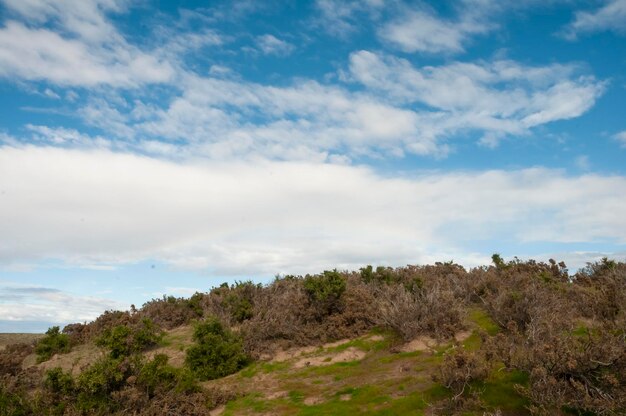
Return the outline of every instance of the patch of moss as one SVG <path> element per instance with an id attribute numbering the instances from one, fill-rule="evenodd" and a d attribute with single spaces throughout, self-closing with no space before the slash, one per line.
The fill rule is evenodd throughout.
<path id="1" fill-rule="evenodd" d="M 495 371 L 485 382 L 475 383 L 476 389 L 482 392 L 480 398 L 484 405 L 491 409 L 499 409 L 503 411 L 507 411 L 524 412 L 529 403 L 527 399 L 519 395 L 515 389 L 515 385 L 528 386 L 528 374 L 520 371 L 503 371 Z"/>
<path id="2" fill-rule="evenodd" d="M 474 308 L 469 311 L 469 317 L 470 321 L 476 324 L 480 328 L 486 331 L 490 336 L 496 335 L 500 330 L 500 328 L 487 313 L 486 311 L 480 308 Z"/>

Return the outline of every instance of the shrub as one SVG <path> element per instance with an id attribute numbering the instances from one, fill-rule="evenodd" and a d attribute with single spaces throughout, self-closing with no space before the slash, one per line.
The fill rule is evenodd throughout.
<path id="1" fill-rule="evenodd" d="M 22 363 L 25 358 L 34 351 L 34 347 L 31 344 L 20 343 L 16 344 L 8 344 L 4 350 L 0 350 L 0 375 L 16 375 L 21 371 Z"/>
<path id="2" fill-rule="evenodd" d="M 46 331 L 46 336 L 39 341 L 36 346 L 35 351 L 37 355 L 37 361 L 41 362 L 49 360 L 54 354 L 61 353 L 66 353 L 70 351 L 70 341 L 69 336 L 60 332 L 60 326 L 53 326 Z"/>
<path id="3" fill-rule="evenodd" d="M 448 338 L 452 336 L 463 327 L 463 312 L 462 307 L 451 291 L 438 286 L 434 286 L 424 290 L 409 291 L 402 285 L 379 286 L 375 295 L 377 307 L 376 320 L 377 324 L 393 330 L 401 336 L 403 340 L 408 341 L 414 338 L 418 335 L 426 333 L 437 338 Z"/>
<path id="4" fill-rule="evenodd" d="M 222 301 L 222 305 L 228 312 L 232 321 L 239 323 L 252 318 L 253 314 L 253 307 L 255 300 L 254 300 L 261 287 L 260 285 L 248 281 L 246 282 L 237 282 L 228 289 L 225 294 Z"/>
<path id="5" fill-rule="evenodd" d="M 397 280 L 397 275 L 395 275 L 394 271 L 391 267 L 378 266 L 374 271 L 373 266 L 369 265 L 365 267 L 360 269 L 360 275 L 362 280 L 366 283 L 370 283 L 389 284 Z"/>
<path id="6" fill-rule="evenodd" d="M 242 341 L 225 327 L 216 318 L 211 318 L 203 322 L 198 323 L 195 327 L 193 337 L 196 344 L 188 348 L 185 363 L 201 380 L 209 380 L 219 378 L 236 372 L 249 363 L 249 359 L 243 350 Z"/>
<path id="7" fill-rule="evenodd" d="M 324 271 L 323 274 L 313 276 L 307 275 L 304 280 L 303 285 L 311 303 L 324 315 L 329 315 L 340 310 L 340 300 L 342 295 L 346 289 L 346 279 L 336 270 L 332 271 Z"/>
<path id="8" fill-rule="evenodd" d="M 112 358 L 117 358 L 130 355 L 144 350 L 148 347 L 155 345 L 161 340 L 162 334 L 150 319 L 144 318 L 136 329 L 123 325 L 119 325 L 105 331 L 96 341 L 96 345 L 109 349 Z"/>
<path id="9" fill-rule="evenodd" d="M 439 368 L 439 372 L 433 376 L 434 380 L 441 383 L 453 392 L 453 401 L 460 400 L 464 394 L 470 393 L 470 386 L 473 381 L 484 380 L 489 374 L 490 367 L 484 356 L 477 352 L 471 352 L 458 348 L 450 353 L 445 355 L 444 360 Z"/>
<path id="10" fill-rule="evenodd" d="M 53 393 L 58 395 L 67 396 L 72 395 L 75 391 L 75 385 L 74 380 L 71 373 L 65 373 L 61 368 L 57 367 L 47 371 L 44 380 L 44 386 L 48 389 Z"/>
<path id="11" fill-rule="evenodd" d="M 164 296 L 160 299 L 154 299 L 144 304 L 141 309 L 138 315 L 144 318 L 149 318 L 161 327 L 168 329 L 174 328 L 188 323 L 203 316 L 202 300 L 205 295 L 197 292 L 188 299 L 171 296 Z"/>
<path id="12" fill-rule="evenodd" d="M 177 369 L 168 364 L 168 356 L 163 354 L 156 354 L 152 360 L 144 364 L 140 369 L 137 378 L 136 383 L 147 393 L 150 398 L 158 394 L 162 394 L 173 390 L 179 393 L 192 393 L 200 391 L 200 389 L 193 374 L 187 369 Z"/>

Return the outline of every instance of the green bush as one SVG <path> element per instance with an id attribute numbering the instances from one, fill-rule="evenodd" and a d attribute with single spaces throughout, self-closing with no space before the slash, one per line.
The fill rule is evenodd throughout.
<path id="1" fill-rule="evenodd" d="M 380 283 L 389 284 L 397 280 L 394 275 L 394 270 L 390 267 L 378 266 L 374 271 L 373 266 L 369 265 L 365 267 L 360 269 L 360 274 L 363 281 L 367 283 Z"/>
<path id="2" fill-rule="evenodd" d="M 106 329 L 100 337 L 96 339 L 96 345 L 110 350 L 110 354 L 112 358 L 117 358 L 131 355 L 142 351 L 149 347 L 157 344 L 162 337 L 162 334 L 150 319 L 144 318 L 138 328 L 134 328 L 124 325 L 119 325 L 112 328 Z"/>
<path id="3" fill-rule="evenodd" d="M 196 344 L 188 348 L 185 362 L 188 368 L 196 374 L 201 380 L 209 380 L 219 378 L 236 372 L 245 366 L 249 363 L 249 359 L 243 351 L 242 341 L 225 327 L 216 318 L 211 318 L 206 321 L 198 323 L 195 327 L 193 337 Z"/>
<path id="4" fill-rule="evenodd" d="M 78 388 L 82 394 L 95 396 L 106 395 L 111 392 L 119 389 L 124 386 L 125 381 L 132 373 L 130 364 L 127 359 L 122 357 L 118 358 L 108 357 L 104 357 L 95 363 L 78 376 Z"/>
<path id="5" fill-rule="evenodd" d="M 166 392 L 174 390 L 178 393 L 192 393 L 200 391 L 195 376 L 187 369 L 177 369 L 168 364 L 168 356 L 163 354 L 157 354 L 153 359 L 142 366 L 137 377 L 137 384 L 151 397 L 160 392 Z"/>
<path id="6" fill-rule="evenodd" d="M 35 353 L 37 354 L 37 362 L 41 362 L 49 360 L 54 354 L 61 353 L 66 353 L 70 351 L 70 341 L 69 336 L 60 332 L 60 326 L 53 326 L 46 331 L 46 336 L 39 341 L 35 349 Z"/>
<path id="7" fill-rule="evenodd" d="M 304 280 L 303 285 L 311 303 L 327 314 L 331 314 L 339 309 L 341 296 L 346 291 L 346 279 L 336 270 L 331 271 L 324 271 L 323 274 L 313 276 L 307 275 Z"/>
<path id="8" fill-rule="evenodd" d="M 66 396 L 74 393 L 75 389 L 75 385 L 73 377 L 70 373 L 65 373 L 61 368 L 57 367 L 47 371 L 45 377 L 44 382 L 44 386 L 48 389 L 53 393 Z"/>

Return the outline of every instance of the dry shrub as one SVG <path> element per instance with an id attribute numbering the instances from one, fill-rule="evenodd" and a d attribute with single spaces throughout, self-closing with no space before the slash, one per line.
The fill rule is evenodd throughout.
<path id="1" fill-rule="evenodd" d="M 598 262 L 589 264 L 574 276 L 573 281 L 572 301 L 577 305 L 584 317 L 606 322 L 617 323 L 626 323 L 626 263 L 617 263 L 605 258 Z"/>
<path id="2" fill-rule="evenodd" d="M 265 353 L 271 353 L 273 344 L 280 341 L 289 341 L 297 345 L 305 344 L 308 336 L 303 325 L 306 313 L 307 297 L 299 281 L 292 278 L 285 278 L 276 280 L 259 294 L 255 303 L 253 317 L 242 324 L 241 329 L 244 339 L 244 348 L 250 354 L 257 357 Z"/>
<path id="3" fill-rule="evenodd" d="M 277 348 L 318 344 L 339 339 L 359 336 L 373 327 L 376 321 L 375 296 L 370 286 L 362 282 L 358 276 L 341 273 L 339 278 L 345 282 L 345 288 L 333 293 L 334 288 L 343 286 L 336 283 L 337 275 L 333 275 L 329 289 L 311 284 L 308 292 L 303 283 L 307 279 L 290 276 L 276 280 L 258 292 L 255 298 L 252 318 L 243 322 L 241 327 L 246 351 L 254 357 L 270 354 Z M 324 297 L 323 293 L 330 293 L 329 297 Z"/>
<path id="4" fill-rule="evenodd" d="M 382 285 L 375 289 L 378 310 L 376 324 L 395 330 L 406 342 L 421 334 L 427 334 L 440 339 L 450 338 L 459 330 L 463 328 L 463 307 L 460 301 L 450 291 L 437 286 L 410 292 L 400 285 Z"/>
<path id="5" fill-rule="evenodd" d="M 229 401 L 234 399 L 238 396 L 234 391 L 220 387 L 212 387 L 199 392 L 181 393 L 172 390 L 150 398 L 141 388 L 129 386 L 112 395 L 113 400 L 117 403 L 117 407 L 121 409 L 112 415 L 159 416 L 209 416 L 211 413 L 211 409 L 227 403 Z"/>
<path id="6" fill-rule="evenodd" d="M 4 350 L 0 351 L 0 375 L 16 375 L 21 371 L 22 363 L 26 357 L 34 352 L 34 347 L 32 344 L 19 343 L 7 345 Z"/>
<path id="7" fill-rule="evenodd" d="M 526 387 L 518 390 L 531 401 L 533 412 L 537 414 L 553 414 L 554 410 L 565 406 L 599 414 L 622 414 L 626 408 L 626 344 L 624 334 L 606 330 L 598 331 L 590 331 L 582 335 L 561 330 L 559 326 L 544 322 L 531 331 L 521 332 L 514 325 L 510 325 L 508 333 L 499 335 L 490 340 L 489 350 L 508 367 L 524 371 L 530 375 L 530 385 Z"/>
<path id="8" fill-rule="evenodd" d="M 488 376 L 491 367 L 483 354 L 479 352 L 470 352 L 456 347 L 452 352 L 445 355 L 444 360 L 439 368 L 437 373 L 433 375 L 433 379 L 452 391 L 453 394 L 452 401 L 459 404 L 471 396 L 471 392 L 470 383 L 474 381 L 483 380 Z"/>

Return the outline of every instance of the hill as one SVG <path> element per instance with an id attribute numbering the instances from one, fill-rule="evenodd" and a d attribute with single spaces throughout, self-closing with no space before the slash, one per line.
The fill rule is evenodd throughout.
<path id="1" fill-rule="evenodd" d="M 365 267 L 356 272 L 326 271 L 317 275 L 279 277 L 266 287 L 247 282 L 221 286 L 188 298 L 163 297 L 127 311 L 108 311 L 91 323 L 50 329 L 37 343 L 13 344 L 0 353 L 0 415 L 56 414 L 217 415 L 344 415 L 361 414 L 384 415 L 438 415 L 623 414 L 626 409 L 626 265 L 606 259 L 569 276 L 564 264 L 514 261 L 506 262 L 494 254 L 494 265 L 468 270 L 451 263 L 397 268 Z"/>

